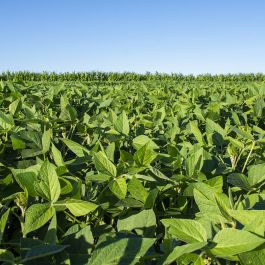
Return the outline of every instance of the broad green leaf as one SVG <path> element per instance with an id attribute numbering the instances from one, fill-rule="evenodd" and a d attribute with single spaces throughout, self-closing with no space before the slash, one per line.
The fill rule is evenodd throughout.
<path id="1" fill-rule="evenodd" d="M 180 240 L 186 242 L 186 243 L 205 242 L 207 241 L 207 234 L 205 228 L 198 222 L 194 220 L 186 219 L 177 219 L 173 218 L 175 219 L 165 219 L 161 220 L 161 221 L 166 228 L 168 228 L 169 233 Z"/>
<path id="2" fill-rule="evenodd" d="M 3 262 L 7 262 L 3 264 L 15 264 L 15 258 L 13 254 L 13 253 L 6 249 L 0 249 L 0 261 Z"/>
<path id="3" fill-rule="evenodd" d="M 231 228 L 226 228 L 216 233 L 218 234 L 214 237 L 213 242 L 217 244 L 216 245 L 215 247 L 211 249 L 211 253 L 216 256 L 220 257 L 224 257 L 231 256 L 250 251 L 261 245 L 265 242 L 265 239 L 257 236 L 249 232 L 243 230 L 239 230 Z"/>
<path id="4" fill-rule="evenodd" d="M 0 221 L 0 243 L 1 243 L 3 238 L 5 229 L 9 215 L 10 211 L 10 208 L 8 208 L 2 215 Z"/>
<path id="5" fill-rule="evenodd" d="M 201 148 L 192 153 L 191 154 L 186 160 L 186 164 L 187 174 L 190 178 L 191 177 L 199 173 L 202 168 L 204 159 L 203 154 L 203 148 Z"/>
<path id="6" fill-rule="evenodd" d="M 135 238 L 131 238 L 111 239 L 107 241 L 103 242 L 97 246 L 92 255 L 87 265 L 109 265 L 120 264 L 133 265 L 138 263 L 140 258 L 144 256 L 145 254 L 154 243 L 156 239 L 150 238 Z"/>
<path id="7" fill-rule="evenodd" d="M 51 220 L 46 234 L 44 240 L 46 242 L 52 244 L 56 244 L 58 240 L 57 237 L 57 218 L 55 213 Z"/>
<path id="8" fill-rule="evenodd" d="M 114 99 L 110 98 L 105 100 L 101 103 L 100 102 L 99 108 L 103 108 L 108 107 L 110 106 L 113 100 Z"/>
<path id="9" fill-rule="evenodd" d="M 91 202 L 80 200 L 74 199 L 70 199 L 65 202 L 65 205 L 70 212 L 75 216 L 81 216 L 89 214 L 89 213 L 94 211 L 94 210 L 99 206 Z"/>
<path id="10" fill-rule="evenodd" d="M 34 204 L 27 209 L 25 215 L 25 224 L 23 234 L 25 235 L 29 233 L 38 229 L 44 225 L 52 218 L 55 213 L 55 209 L 51 205 L 46 203 L 47 204 Z"/>
<path id="11" fill-rule="evenodd" d="M 157 154 L 153 149 L 150 143 L 148 143 L 146 144 L 135 152 L 134 157 L 135 162 L 140 166 L 149 166 L 153 160 L 157 157 Z"/>
<path id="12" fill-rule="evenodd" d="M 252 251 L 246 252 L 239 254 L 239 256 L 240 264 L 245 265 L 263 265 L 265 258 L 265 246 L 263 245 L 261 245 L 261 246 Z"/>
<path id="13" fill-rule="evenodd" d="M 255 221 L 259 220 L 263 220 L 262 221 L 259 226 L 260 230 L 261 228 L 264 235 L 265 229 L 265 210 L 231 210 L 233 209 L 229 210 L 229 214 L 235 219 L 243 225 L 245 226 L 249 226 L 248 229 L 249 230 L 250 228 L 252 232 L 253 231 L 257 228 L 253 225 L 255 225 Z M 250 227 L 253 226 L 252 228 Z"/>
<path id="14" fill-rule="evenodd" d="M 251 187 L 251 186 L 248 179 L 244 174 L 240 173 L 233 173 L 229 175 L 228 174 L 227 182 L 235 186 L 248 191 Z"/>
<path id="15" fill-rule="evenodd" d="M 122 217 L 118 220 L 117 226 L 117 230 L 120 231 L 130 231 L 135 230 L 138 235 L 150 236 L 154 236 L 153 235 L 156 225 L 156 217 L 154 211 L 151 209 L 147 210 L 144 210 L 138 213 L 134 213 L 129 215 L 130 216 Z"/>
<path id="16" fill-rule="evenodd" d="M 250 133 L 242 129 L 234 127 L 232 127 L 232 130 L 242 137 L 243 138 L 250 140 L 253 140 L 253 135 Z"/>
<path id="17" fill-rule="evenodd" d="M 112 192 L 116 197 L 120 199 L 124 199 L 126 197 L 127 191 L 127 186 L 126 179 L 122 177 L 115 179 L 110 183 L 109 187 Z"/>
<path id="18" fill-rule="evenodd" d="M 73 186 L 69 180 L 68 180 L 64 177 L 59 177 L 60 184 L 61 188 L 61 195 L 63 195 L 71 193 L 73 190 Z"/>
<path id="19" fill-rule="evenodd" d="M 236 139 L 229 136 L 230 137 L 226 137 L 226 139 L 228 139 L 231 144 L 240 149 L 243 149 L 244 147 L 244 143 L 243 143 L 240 141 Z"/>
<path id="20" fill-rule="evenodd" d="M 145 202 L 145 209 L 149 209 L 154 207 L 156 200 L 159 194 L 159 190 L 156 188 L 155 188 L 151 190 L 148 195 Z"/>
<path id="21" fill-rule="evenodd" d="M 196 243 L 188 244 L 180 246 L 176 246 L 169 255 L 168 255 L 163 263 L 163 265 L 169 265 L 171 264 L 184 254 L 193 252 L 206 246 L 207 244 L 207 242 L 200 242 Z"/>
<path id="22" fill-rule="evenodd" d="M 158 169 L 154 167 L 150 166 L 149 165 L 149 170 L 158 178 L 165 181 L 172 182 L 170 178 L 165 175 Z"/>
<path id="23" fill-rule="evenodd" d="M 192 134 L 193 133 L 196 139 L 200 145 L 204 145 L 205 144 L 202 134 L 197 125 L 197 122 L 195 121 L 190 121 L 189 126 L 190 124 L 190 129 Z"/>
<path id="24" fill-rule="evenodd" d="M 24 141 L 20 138 L 14 134 L 10 136 L 12 142 L 12 146 L 14 150 L 25 149 L 26 147 L 26 145 Z"/>
<path id="25" fill-rule="evenodd" d="M 11 169 L 13 175 L 16 181 L 23 190 L 27 192 L 30 196 L 35 197 L 37 194 L 34 187 L 34 183 L 38 180 L 37 176 L 40 169 L 40 165 L 35 165 L 24 169 Z"/>
<path id="26" fill-rule="evenodd" d="M 262 208 L 260 209 L 262 210 L 265 204 L 265 194 L 263 193 L 254 193 L 252 194 L 246 195 L 245 194 L 244 199 L 239 202 L 238 203 L 236 209 L 241 210 L 246 210 L 251 209 L 256 207 L 254 206 L 259 206 L 260 204 L 260 207 L 256 209 Z"/>
<path id="27" fill-rule="evenodd" d="M 63 159 L 62 154 L 59 149 L 56 148 L 54 144 L 52 144 L 52 153 L 53 159 L 57 167 L 65 167 L 65 164 Z"/>
<path id="28" fill-rule="evenodd" d="M 158 122 L 158 123 L 163 121 L 166 116 L 166 113 L 164 105 L 163 107 L 160 107 L 162 108 L 156 110 L 155 113 L 155 121 Z"/>
<path id="29" fill-rule="evenodd" d="M 222 193 L 223 189 L 222 191 L 223 185 L 223 178 L 222 176 L 218 176 L 207 180 L 206 182 L 205 180 L 205 183 L 214 188 L 215 191 L 219 193 Z"/>
<path id="30" fill-rule="evenodd" d="M 21 262 L 23 263 L 31 261 L 37 259 L 53 255 L 62 251 L 68 247 L 69 246 L 60 245 L 56 245 L 52 244 L 48 245 L 49 244 L 45 244 L 41 245 L 35 246 L 28 250 L 27 252 L 24 259 Z"/>
<path id="31" fill-rule="evenodd" d="M 123 111 L 118 117 L 116 121 L 114 122 L 114 126 L 115 130 L 116 130 L 121 133 L 127 135 L 129 134 L 129 130 L 130 131 L 128 118 L 125 111 Z"/>
<path id="32" fill-rule="evenodd" d="M 231 216 L 230 215 L 230 211 L 229 211 L 231 208 L 229 199 L 227 195 L 223 193 L 215 193 L 215 199 L 218 207 L 221 213 L 227 220 L 231 222 L 232 220 Z"/>
<path id="33" fill-rule="evenodd" d="M 52 134 L 52 130 L 48 130 L 44 132 L 42 136 L 42 152 L 45 153 L 49 151 L 51 140 Z"/>
<path id="34" fill-rule="evenodd" d="M 113 142 L 109 144 L 106 149 L 105 152 L 110 161 L 114 162 L 115 145 L 115 142 Z"/>
<path id="35" fill-rule="evenodd" d="M 131 180 L 129 181 L 128 186 L 128 190 L 130 193 L 132 197 L 144 203 L 145 203 L 146 200 L 148 196 L 148 193 L 141 182 L 137 178 L 133 176 Z"/>
<path id="36" fill-rule="evenodd" d="M 248 182 L 249 182 L 251 186 L 253 186 L 265 180 L 265 163 L 262 164 L 254 165 L 253 165 L 248 168 Z"/>
<path id="37" fill-rule="evenodd" d="M 69 103 L 69 101 L 66 95 L 62 95 L 60 99 L 60 104 L 61 112 L 59 118 L 63 120 L 64 121 L 75 121 L 77 117 L 77 112 Z"/>
<path id="38" fill-rule="evenodd" d="M 51 202 L 56 202 L 58 199 L 60 195 L 61 189 L 59 180 L 58 175 L 57 175 L 55 166 L 52 164 L 47 160 L 42 164 L 39 174 L 39 178 L 40 180 L 36 183 L 35 188 L 38 194 Z"/>
<path id="39" fill-rule="evenodd" d="M 8 114 L 6 114 L 1 111 L 0 112 L 0 127 L 1 127 L 5 130 L 10 130 L 14 125 L 14 121 L 12 116 Z"/>
<path id="40" fill-rule="evenodd" d="M 223 138 L 226 134 L 225 130 L 217 123 L 212 120 L 208 118 L 206 120 L 206 132 L 210 134 L 211 133 L 215 132 L 219 133 Z"/>
<path id="41" fill-rule="evenodd" d="M 62 244 L 67 245 L 69 246 L 67 250 L 68 253 L 79 255 L 86 255 L 91 253 L 92 249 L 94 246 L 94 240 L 90 225 L 83 228 L 79 228 L 79 225 L 74 225 L 66 232 L 68 233 L 64 235 L 62 242 Z"/>
<path id="42" fill-rule="evenodd" d="M 117 173 L 116 167 L 115 166 L 107 157 L 104 153 L 105 152 L 99 151 L 101 152 L 95 153 L 93 159 L 94 159 L 94 163 L 96 167 L 96 168 L 100 173 L 108 175 L 112 177 L 116 177 Z"/>
<path id="43" fill-rule="evenodd" d="M 157 144 L 151 139 L 148 136 L 144 135 L 140 135 L 138 136 L 133 139 L 133 144 L 132 142 L 133 147 L 137 150 L 139 149 L 148 143 L 149 143 L 150 147 L 150 148 L 154 149 L 158 149 L 159 148 Z"/>
<path id="44" fill-rule="evenodd" d="M 193 253 L 188 253 L 184 254 L 177 259 L 179 260 L 177 260 L 179 264 L 184 265 L 205 265 L 205 263 L 204 258 L 197 254 Z"/>
<path id="45" fill-rule="evenodd" d="M 9 107 L 9 112 L 13 115 L 14 115 L 19 111 L 21 110 L 22 104 L 20 97 L 19 99 L 17 99 L 10 104 Z"/>
<path id="46" fill-rule="evenodd" d="M 196 189 L 194 189 L 194 197 L 196 204 L 197 204 L 200 211 L 200 213 L 204 214 L 209 217 L 207 218 L 215 222 L 226 221 L 226 220 L 222 215 L 214 197 L 214 192 L 212 192 L 212 194 L 213 198 L 212 198 L 207 194 L 203 193 Z"/>
<path id="47" fill-rule="evenodd" d="M 89 155 L 89 150 L 83 146 L 78 143 L 75 142 L 69 139 L 61 138 L 61 141 L 75 154 L 76 154 L 77 157 L 83 157 Z"/>

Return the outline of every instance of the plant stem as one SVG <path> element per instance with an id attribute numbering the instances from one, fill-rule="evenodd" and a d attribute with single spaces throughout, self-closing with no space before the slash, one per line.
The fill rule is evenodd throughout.
<path id="1" fill-rule="evenodd" d="M 252 153 L 253 150 L 255 146 L 255 143 L 257 142 L 253 141 L 250 151 L 244 164 L 243 168 L 241 172 L 243 173 L 244 172 L 248 162 Z"/>

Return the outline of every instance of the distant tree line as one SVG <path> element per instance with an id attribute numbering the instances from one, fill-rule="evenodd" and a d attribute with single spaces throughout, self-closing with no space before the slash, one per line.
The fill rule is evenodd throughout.
<path id="1" fill-rule="evenodd" d="M 144 74 L 129 72 L 118 73 L 116 72 L 67 72 L 63 73 L 49 72 L 30 72 L 26 71 L 12 72 L 6 72 L 0 73 L 0 80 L 6 81 L 10 80 L 15 81 L 85 81 L 102 81 L 106 82 L 127 81 L 194 81 L 260 81 L 265 81 L 265 74 L 261 73 L 254 73 L 246 74 L 242 73 L 236 74 L 223 74 L 213 75 L 209 74 L 195 75 L 185 75 L 177 73 L 173 73 L 169 74 L 165 73 L 152 73 L 148 72 Z"/>

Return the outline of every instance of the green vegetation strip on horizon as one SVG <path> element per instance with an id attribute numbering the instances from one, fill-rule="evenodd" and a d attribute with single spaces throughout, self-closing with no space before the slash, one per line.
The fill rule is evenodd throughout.
<path id="1" fill-rule="evenodd" d="M 222 74 L 214 74 L 184 75 L 180 73 L 158 73 L 160 72 L 152 73 L 148 72 L 144 73 L 126 72 L 100 72 L 96 71 L 88 72 L 68 72 L 64 73 L 48 72 L 27 72 L 29 71 L 10 72 L 9 71 L 0 73 L 0 80 L 7 81 L 65 81 L 99 82 L 118 82 L 141 81 L 184 81 L 189 82 L 193 81 L 220 82 L 265 82 L 265 74 L 261 73 L 254 73 Z"/>

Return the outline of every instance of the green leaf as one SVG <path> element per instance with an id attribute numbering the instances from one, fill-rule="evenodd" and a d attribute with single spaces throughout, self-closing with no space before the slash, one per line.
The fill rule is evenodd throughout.
<path id="1" fill-rule="evenodd" d="M 25 235 L 29 233 L 38 229 L 44 225 L 52 218 L 55 213 L 55 209 L 49 204 L 34 204 L 27 209 L 25 215 L 25 224 L 23 234 Z"/>
<path id="2" fill-rule="evenodd" d="M 155 188 L 151 190 L 148 195 L 145 202 L 145 209 L 149 209 L 154 207 L 155 203 L 156 200 L 159 194 L 159 190 L 156 188 Z"/>
<path id="3" fill-rule="evenodd" d="M 248 182 L 249 182 L 251 186 L 253 186 L 259 183 L 260 183 L 265 180 L 265 163 L 262 164 L 254 165 L 253 165 L 248 168 Z"/>
<path id="4" fill-rule="evenodd" d="M 106 149 L 105 152 L 110 161 L 114 162 L 115 146 L 115 142 L 113 142 L 109 144 Z"/>
<path id="5" fill-rule="evenodd" d="M 217 176 L 215 177 L 214 177 L 205 181 L 205 183 L 214 188 L 215 191 L 219 193 L 222 193 L 223 189 L 222 191 L 223 185 L 223 177 L 221 176 Z"/>
<path id="6" fill-rule="evenodd" d="M 239 256 L 240 264 L 245 265 L 262 265 L 264 264 L 265 256 L 265 249 L 264 245 L 263 245 L 252 251 L 246 252 L 239 254 Z"/>
<path id="7" fill-rule="evenodd" d="M 224 136 L 225 138 L 226 132 L 219 124 L 208 118 L 206 120 L 206 132 L 209 134 L 216 132 L 220 134 L 223 138 Z"/>
<path id="8" fill-rule="evenodd" d="M 133 143 L 132 144 L 135 149 L 138 150 L 142 147 L 147 144 L 149 144 L 150 148 L 154 149 L 158 149 L 159 147 L 154 141 L 147 136 L 145 135 L 140 135 L 138 136 L 133 139 Z"/>
<path id="9" fill-rule="evenodd" d="M 248 179 L 244 174 L 240 173 L 233 173 L 229 175 L 228 174 L 227 182 L 235 186 L 245 190 L 248 191 L 251 187 L 250 183 L 249 183 Z"/>
<path id="10" fill-rule="evenodd" d="M 197 125 L 197 122 L 195 121 L 190 121 L 189 126 L 190 124 L 190 129 L 192 134 L 193 133 L 196 139 L 200 145 L 204 145 L 205 144 L 202 134 Z"/>
<path id="11" fill-rule="evenodd" d="M 190 178 L 191 177 L 199 173 L 202 168 L 204 160 L 203 155 L 203 148 L 201 148 L 193 152 L 192 152 L 190 156 L 186 159 L 186 164 L 187 174 Z"/>
<path id="12" fill-rule="evenodd" d="M 194 197 L 196 204 L 197 204 L 200 211 L 200 213 L 204 214 L 209 217 L 207 218 L 215 222 L 226 221 L 226 220 L 222 215 L 216 202 L 214 195 L 214 191 L 212 191 L 212 194 L 208 194 L 204 192 L 206 191 L 202 192 L 196 189 L 194 189 Z"/>
<path id="13" fill-rule="evenodd" d="M 163 219 L 161 221 L 166 228 L 168 228 L 168 232 L 178 239 L 187 243 L 204 242 L 208 241 L 207 240 L 207 234 L 205 229 L 198 221 L 187 219 Z"/>
<path id="14" fill-rule="evenodd" d="M 229 199 L 227 195 L 223 193 L 216 193 L 215 195 L 215 199 L 218 207 L 221 213 L 227 220 L 231 222 L 232 220 L 229 210 L 231 209 L 230 203 Z"/>
<path id="15" fill-rule="evenodd" d="M 232 130 L 242 137 L 243 138 L 250 140 L 253 140 L 253 135 L 250 133 L 242 129 L 234 127 L 232 127 Z"/>
<path id="16" fill-rule="evenodd" d="M 243 230 L 239 230 L 231 228 L 226 228 L 216 233 L 218 234 L 214 237 L 213 242 L 217 244 L 216 245 L 215 247 L 211 249 L 211 253 L 216 256 L 220 257 L 224 257 L 236 255 L 244 252 L 251 251 L 265 242 L 265 239 L 257 236 L 249 232 Z"/>
<path id="17" fill-rule="evenodd" d="M 149 170 L 158 178 L 165 181 L 172 182 L 172 180 L 161 172 L 160 170 L 154 167 L 150 166 L 149 165 Z"/>
<path id="18" fill-rule="evenodd" d="M 120 239 L 113 239 L 103 242 L 97 246 L 90 259 L 87 265 L 109 265 L 120 264 L 133 265 L 138 263 L 140 258 L 144 256 L 145 254 L 154 243 L 156 239 L 150 238 L 124 238 Z"/>
<path id="19" fill-rule="evenodd" d="M 264 234 L 265 230 L 265 210 L 229 210 L 229 214 L 235 219 L 243 225 L 246 226 L 248 226 L 248 231 L 250 228 L 253 232 L 255 231 L 257 227 L 255 227 L 255 221 L 260 220 L 262 220 L 258 228 L 260 228 L 263 234 Z M 252 230 L 251 228 L 252 225 Z"/>
<path id="20" fill-rule="evenodd" d="M 134 159 L 136 163 L 140 166 L 146 166 L 146 167 L 150 165 L 153 160 L 157 157 L 157 154 L 153 149 L 150 143 L 148 143 L 144 145 L 144 146 L 137 150 L 135 154 L 134 155 Z"/>
<path id="21" fill-rule="evenodd" d="M 56 147 L 53 143 L 52 145 L 52 151 L 53 159 L 56 165 L 56 166 L 61 167 L 61 166 L 65 166 L 65 164 L 61 153 Z"/>
<path id="22" fill-rule="evenodd" d="M 138 235 L 143 235 L 147 237 L 152 236 L 153 236 L 154 231 L 156 226 L 156 217 L 154 211 L 151 209 L 147 210 L 144 210 L 138 213 L 132 213 L 127 216 L 119 218 L 117 225 L 117 229 L 119 232 L 122 231 L 130 231 L 135 230 Z"/>
<path id="23" fill-rule="evenodd" d="M 89 150 L 84 147 L 81 145 L 69 139 L 61 138 L 61 141 L 75 154 L 79 157 L 83 157 L 89 155 Z"/>
<path id="24" fill-rule="evenodd" d="M 12 144 L 12 146 L 14 150 L 25 149 L 26 147 L 26 145 L 24 141 L 16 135 L 14 134 L 10 136 Z"/>
<path id="25" fill-rule="evenodd" d="M 126 179 L 121 177 L 121 178 L 114 179 L 110 184 L 109 187 L 112 192 L 116 197 L 120 199 L 124 199 L 126 196 L 127 192 L 127 188 Z"/>
<path id="26" fill-rule="evenodd" d="M 114 121 L 114 126 L 115 130 L 116 130 L 121 133 L 127 135 L 129 134 L 129 129 L 130 131 L 128 118 L 125 111 L 124 110 L 120 116 L 119 114 L 119 116 L 115 122 Z"/>
<path id="27" fill-rule="evenodd" d="M 0 127 L 1 127 L 5 130 L 10 130 L 14 125 L 14 121 L 12 116 L 4 113 L 1 110 L 0 112 Z"/>
<path id="28" fill-rule="evenodd" d="M 42 152 L 45 153 L 49 151 L 51 140 L 52 134 L 52 130 L 48 130 L 44 132 L 42 136 Z"/>
<path id="29" fill-rule="evenodd" d="M 5 229 L 9 215 L 10 211 L 10 208 L 8 208 L 2 215 L 0 221 L 0 243 L 1 243 L 3 238 Z"/>
<path id="30" fill-rule="evenodd" d="M 86 215 L 95 210 L 95 209 L 99 206 L 91 202 L 80 200 L 74 199 L 70 199 L 66 201 L 65 205 L 70 212 L 75 216 L 81 216 Z"/>
<path id="31" fill-rule="evenodd" d="M 169 255 L 168 255 L 163 263 L 163 265 L 169 265 L 171 264 L 184 254 L 193 252 L 206 246 L 207 244 L 207 242 L 199 242 L 197 243 L 188 244 L 184 245 L 175 247 Z"/>
<path id="32" fill-rule="evenodd" d="M 68 233 L 64 235 L 62 242 L 62 244 L 67 245 L 69 245 L 67 252 L 73 254 L 78 254 L 83 255 L 90 254 L 94 245 L 94 240 L 92 232 L 90 226 L 86 226 L 80 230 L 79 225 L 74 225 L 67 231 Z"/>
<path id="33" fill-rule="evenodd" d="M 35 188 L 35 189 L 39 195 L 45 198 L 51 202 L 56 202 L 58 199 L 60 195 L 61 189 L 60 184 L 56 170 L 55 166 L 52 164 L 47 160 L 42 164 L 39 174 L 39 176 L 40 180 L 36 183 Z"/>
<path id="34" fill-rule="evenodd" d="M 146 200 L 148 196 L 148 192 L 145 189 L 141 182 L 137 178 L 133 176 L 131 180 L 129 181 L 128 186 L 128 190 L 133 198 L 134 198 L 144 203 L 145 203 Z"/>
<path id="35" fill-rule="evenodd" d="M 13 254 L 13 253 L 5 249 L 0 249 L 0 261 L 2 262 L 6 262 L 8 264 L 15 264 L 15 258 Z"/>
<path id="36" fill-rule="evenodd" d="M 99 108 L 99 109 L 102 108 L 109 107 L 111 104 L 113 100 L 114 99 L 111 98 L 107 99 L 100 103 Z"/>
<path id="37" fill-rule="evenodd" d="M 51 244 L 56 244 L 58 240 L 57 237 L 57 218 L 55 213 L 51 220 L 46 234 L 45 237 L 44 241 Z"/>
<path id="38" fill-rule="evenodd" d="M 184 254 L 180 257 L 178 259 L 178 263 L 182 265 L 205 265 L 205 263 L 203 257 L 199 256 L 198 254 L 192 253 L 188 253 Z"/>
<path id="39" fill-rule="evenodd" d="M 99 151 L 101 152 L 95 153 L 93 159 L 94 159 L 94 163 L 96 167 L 96 168 L 100 173 L 108 175 L 112 177 L 116 177 L 117 173 L 116 167 L 115 166 L 107 157 L 104 153 L 105 152 Z"/>
<path id="40" fill-rule="evenodd" d="M 31 196 L 34 197 L 37 195 L 34 184 L 37 180 L 38 179 L 37 176 L 40 169 L 40 165 L 33 165 L 35 166 L 31 166 L 25 169 L 11 169 L 13 175 L 16 181 L 23 190 L 28 192 L 27 193 Z"/>
<path id="41" fill-rule="evenodd" d="M 13 115 L 14 115 L 19 111 L 21 110 L 22 104 L 21 100 L 22 99 L 18 98 L 9 105 L 9 112 Z"/>
<path id="42" fill-rule="evenodd" d="M 26 254 L 24 259 L 22 259 L 21 263 L 24 263 L 33 260 L 49 256 L 53 255 L 62 251 L 68 247 L 68 246 L 61 245 L 57 245 L 51 244 L 52 245 L 44 244 L 46 245 L 42 244 L 44 245 L 40 245 L 32 247 Z"/>
<path id="43" fill-rule="evenodd" d="M 74 121 L 77 117 L 77 113 L 75 109 L 69 104 L 69 101 L 66 95 L 62 95 L 60 99 L 60 103 L 61 111 L 59 118 L 63 120 L 64 121 Z"/>

